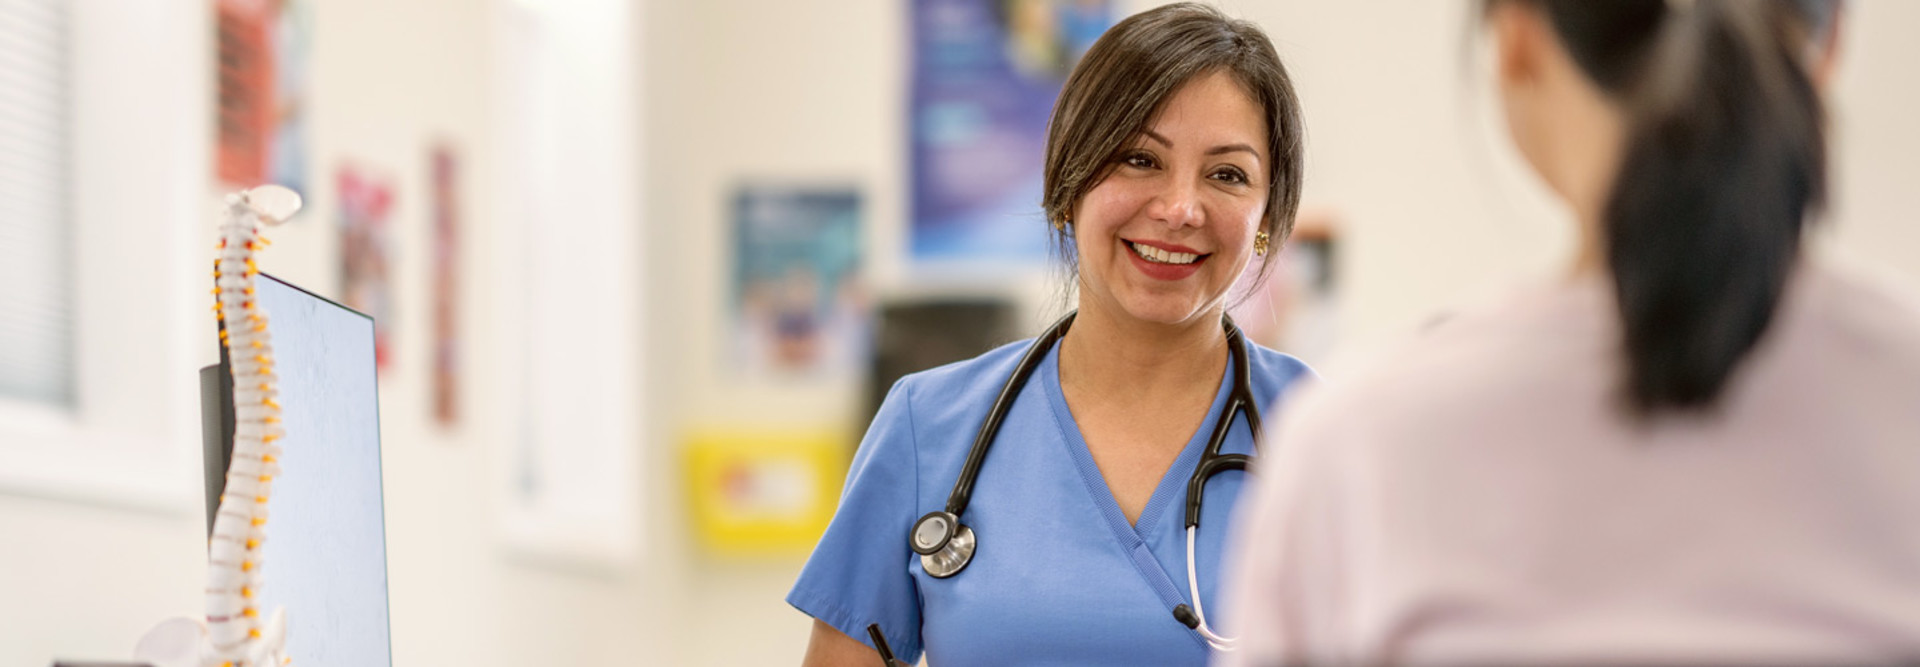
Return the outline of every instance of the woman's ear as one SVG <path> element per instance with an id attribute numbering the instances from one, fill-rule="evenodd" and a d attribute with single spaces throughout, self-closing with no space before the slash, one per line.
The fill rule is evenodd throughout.
<path id="1" fill-rule="evenodd" d="M 1523 87 L 1535 82 L 1540 75 L 1542 49 L 1545 45 L 1545 20 L 1536 8 L 1517 2 L 1498 2 L 1490 9 L 1486 19 L 1495 42 L 1494 69 L 1502 88 Z"/>
<path id="2" fill-rule="evenodd" d="M 1825 29 L 1825 34 L 1815 35 L 1810 60 L 1808 64 L 1809 76 L 1817 91 L 1824 95 L 1830 90 L 1836 68 L 1844 32 L 1842 25 L 1845 12 L 1842 6 L 1833 10 L 1834 14 Z"/>
<path id="3" fill-rule="evenodd" d="M 1488 31 L 1494 40 L 1493 75 L 1504 115 L 1507 132 L 1519 154 L 1552 190 L 1564 198 L 1577 191 L 1567 179 L 1564 161 L 1569 140 L 1576 145 L 1588 144 L 1572 127 L 1595 121 L 1595 110 L 1581 101 L 1590 98 L 1604 106 L 1604 95 L 1585 81 L 1569 55 L 1564 51 L 1551 21 L 1538 5 L 1522 2 L 1494 2 L 1486 17 Z"/>

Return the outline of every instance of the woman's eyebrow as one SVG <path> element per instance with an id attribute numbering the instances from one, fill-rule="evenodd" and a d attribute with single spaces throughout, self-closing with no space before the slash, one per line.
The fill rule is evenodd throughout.
<path id="1" fill-rule="evenodd" d="M 1234 152 L 1245 152 L 1253 156 L 1257 160 L 1260 156 L 1259 152 L 1250 145 L 1243 143 L 1230 144 L 1215 147 L 1206 151 L 1205 155 L 1211 156 Z"/>
<path id="2" fill-rule="evenodd" d="M 1257 160 L 1261 157 L 1259 151 L 1247 143 L 1233 143 L 1214 147 L 1207 150 L 1204 154 L 1210 156 L 1234 152 L 1244 152 L 1250 154 Z M 1161 135 L 1151 130 L 1143 130 L 1142 135 L 1169 148 L 1173 148 L 1172 142 Z"/>

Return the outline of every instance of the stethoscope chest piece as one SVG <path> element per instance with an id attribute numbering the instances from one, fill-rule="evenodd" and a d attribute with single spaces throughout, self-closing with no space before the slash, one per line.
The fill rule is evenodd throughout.
<path id="1" fill-rule="evenodd" d="M 911 531 L 910 544 L 914 552 L 920 555 L 923 569 L 934 578 L 946 578 L 958 573 L 968 565 L 975 552 L 976 545 L 973 530 L 960 523 L 956 514 L 943 511 L 927 513 L 915 523 Z"/>

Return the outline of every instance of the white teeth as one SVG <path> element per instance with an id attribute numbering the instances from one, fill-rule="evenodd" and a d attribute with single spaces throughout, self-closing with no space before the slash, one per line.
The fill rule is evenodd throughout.
<path id="1" fill-rule="evenodd" d="M 1143 258 L 1156 263 L 1186 265 L 1194 262 L 1201 256 L 1197 254 L 1172 252 L 1138 243 L 1129 243 L 1130 247 Z"/>

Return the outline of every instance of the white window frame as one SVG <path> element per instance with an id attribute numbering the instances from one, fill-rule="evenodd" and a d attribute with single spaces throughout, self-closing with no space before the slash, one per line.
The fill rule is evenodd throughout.
<path id="1" fill-rule="evenodd" d="M 195 0 L 71 0 L 71 211 L 73 228 L 74 403 L 70 410 L 0 398 L 0 492 L 164 513 L 191 512 L 201 507 L 199 416 L 197 364 L 215 353 L 209 276 L 197 269 L 212 251 L 196 247 L 213 223 L 210 189 L 210 14 L 207 3 Z"/>
<path id="2" fill-rule="evenodd" d="M 489 190 L 497 223 L 491 232 L 486 292 L 504 304 L 490 327 L 501 334 L 501 359 L 509 359 L 498 386 L 498 404 L 509 406 L 503 455 L 496 460 L 492 477 L 499 506 L 496 533 L 506 553 L 531 564 L 595 573 L 620 572 L 642 549 L 639 443 L 647 425 L 639 413 L 644 409 L 645 269 L 637 235 L 645 220 L 632 184 L 644 182 L 642 119 L 635 95 L 644 66 L 636 38 L 645 19 L 643 5 L 612 0 L 559 3 L 528 0 L 494 0 L 491 21 L 493 144 L 500 152 Z M 537 474 L 545 488 L 562 488 L 527 496 L 516 491 L 522 475 Z"/>

